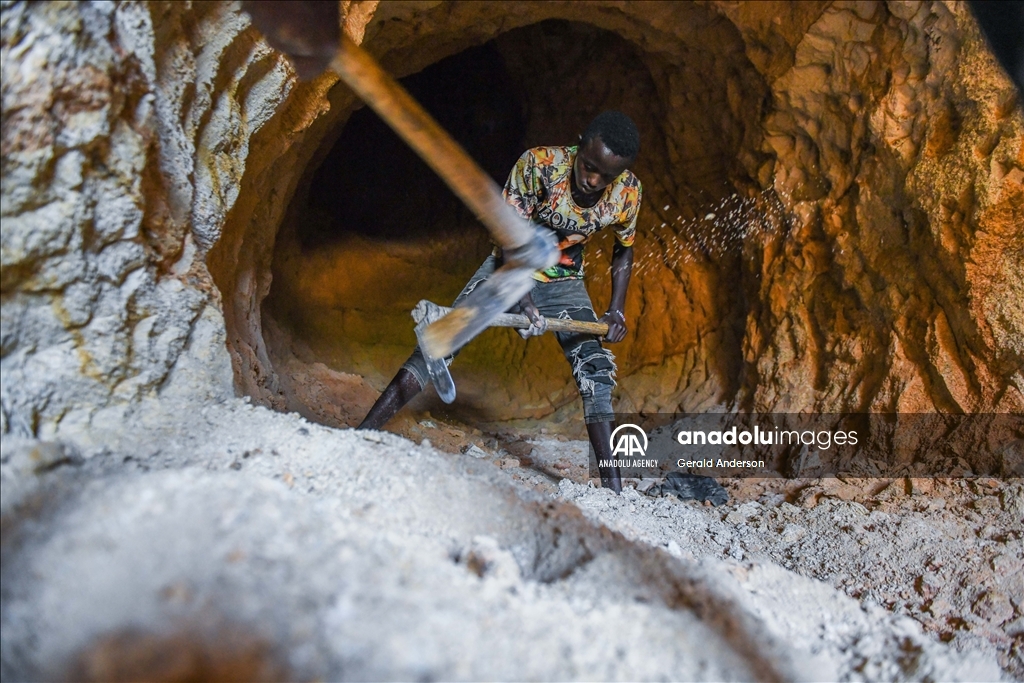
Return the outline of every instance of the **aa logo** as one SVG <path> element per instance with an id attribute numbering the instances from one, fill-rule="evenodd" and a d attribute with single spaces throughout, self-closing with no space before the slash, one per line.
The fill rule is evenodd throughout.
<path id="1" fill-rule="evenodd" d="M 612 449 L 612 457 L 620 456 L 631 457 L 644 457 L 648 446 L 648 439 L 644 430 L 633 424 L 627 423 L 619 426 L 612 432 L 609 444 Z"/>

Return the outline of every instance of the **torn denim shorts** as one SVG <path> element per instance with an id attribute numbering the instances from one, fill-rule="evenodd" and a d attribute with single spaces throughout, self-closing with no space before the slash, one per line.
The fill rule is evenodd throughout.
<path id="1" fill-rule="evenodd" d="M 611 391 L 615 384 L 614 378 L 616 370 L 613 353 L 602 347 L 596 336 L 577 333 L 554 333 L 570 366 L 582 399 L 586 423 L 611 422 L 614 418 L 611 402 Z M 565 280 L 548 283 L 535 282 L 530 295 L 542 315 L 546 317 L 596 322 L 598 318 L 593 308 L 583 280 Z M 487 258 L 452 304 L 457 305 L 496 269 L 497 261 L 493 255 Z M 418 346 L 402 367 L 414 375 L 422 389 L 430 383 L 425 360 Z"/>

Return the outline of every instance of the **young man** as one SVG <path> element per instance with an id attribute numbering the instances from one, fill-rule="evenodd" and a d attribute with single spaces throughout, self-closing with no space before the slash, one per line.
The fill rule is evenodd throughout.
<path id="1" fill-rule="evenodd" d="M 619 111 L 604 111 L 589 124 L 577 147 L 540 147 L 527 150 L 513 167 L 504 189 L 504 198 L 522 217 L 555 233 L 562 254 L 557 265 L 534 274 L 535 286 L 519 303 L 519 310 L 533 322 L 529 329 L 520 331 L 524 338 L 545 332 L 545 317 L 565 317 L 592 322 L 600 320 L 610 327 L 604 340 L 613 343 L 621 341 L 627 332 L 624 308 L 633 262 L 633 243 L 642 192 L 641 182 L 628 169 L 639 152 L 639 134 L 633 121 Z M 599 460 L 611 458 L 610 438 L 614 419 L 611 398 L 615 369 L 614 356 L 601 346 L 599 339 L 592 335 L 557 333 L 557 339 L 569 363 L 582 399 L 589 439 Z M 617 238 L 612 257 L 612 295 L 608 311 L 598 319 L 583 283 L 583 245 L 599 230 L 612 226 Z M 378 429 L 431 381 L 421 351 L 417 348 L 370 410 L 359 429 Z M 455 301 L 456 305 L 501 265 L 501 250 L 496 248 L 474 275 Z M 620 492 L 621 480 L 618 468 L 601 468 L 602 485 Z"/>

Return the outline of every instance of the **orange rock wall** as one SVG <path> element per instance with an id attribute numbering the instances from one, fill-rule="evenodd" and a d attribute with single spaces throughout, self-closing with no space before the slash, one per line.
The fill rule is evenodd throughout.
<path id="1" fill-rule="evenodd" d="M 637 246 L 638 264 L 629 296 L 630 337 L 617 347 L 620 409 L 671 410 L 727 405 L 764 410 L 1021 410 L 1021 308 L 1021 108 L 963 6 L 951 3 L 588 3 L 517 3 L 508 14 L 479 4 L 386 3 L 368 15 L 364 43 L 399 77 L 459 51 L 492 39 L 519 85 L 528 121 L 523 145 L 566 143 L 602 107 L 620 107 L 639 121 L 645 146 L 635 169 L 647 190 Z M 374 246 L 354 239 L 321 251 L 301 253 L 291 236 L 303 208 L 301 184 L 279 235 L 269 313 L 281 320 L 292 345 L 281 354 L 360 374 L 379 389 L 399 366 L 414 341 L 407 313 L 419 298 L 451 299 L 488 248 L 479 229 L 440 239 Z M 553 338 L 522 342 L 508 331 L 490 331 L 468 348 L 452 368 L 461 393 L 455 413 L 476 419 L 573 418 L 579 409 L 571 381 Z M 351 106 L 336 88 L 330 95 L 337 103 L 317 121 L 301 146 L 317 145 L 310 167 L 339 134 Z M 608 300 L 607 238 L 589 248 L 589 285 L 597 308 Z M 701 220 L 738 200 L 745 206 L 732 220 Z M 753 226 L 744 239 L 721 238 L 738 224 Z M 395 280 L 384 286 L 371 275 L 385 269 Z M 548 19 L 571 21 L 553 28 Z"/>

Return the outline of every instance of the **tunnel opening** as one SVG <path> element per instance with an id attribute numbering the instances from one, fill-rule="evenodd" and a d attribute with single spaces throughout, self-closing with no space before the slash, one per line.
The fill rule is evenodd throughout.
<path id="1" fill-rule="evenodd" d="M 632 117 L 641 131 L 642 151 L 633 169 L 645 186 L 638 230 L 637 263 L 626 309 L 631 318 L 631 337 L 614 348 L 619 368 L 618 400 L 622 410 L 664 409 L 724 403 L 735 393 L 742 369 L 741 341 L 745 314 L 741 249 L 711 253 L 682 235 L 714 204 L 760 188 L 740 159 L 741 149 L 751 156 L 751 137 L 763 104 L 763 82 L 740 52 L 687 52 L 686 78 L 659 53 L 645 51 L 615 32 L 577 21 L 550 19 L 514 29 L 433 63 L 401 81 L 500 185 L 522 151 L 536 145 L 573 145 L 591 118 L 604 109 L 620 109 Z M 368 108 L 359 108 L 341 123 L 333 145 L 296 195 L 274 247 L 273 284 L 263 306 L 263 335 L 290 405 L 318 421 L 352 425 L 416 345 L 410 311 L 421 298 L 449 304 L 492 247 L 486 232 L 458 199 Z M 541 419 L 549 429 L 581 430 L 579 396 L 553 336 L 523 342 L 510 330 L 490 329 L 466 347 L 452 368 L 460 399 L 449 407 L 429 391 L 418 397 L 412 408 L 473 423 L 531 424 Z M 605 310 L 610 294 L 611 230 L 590 242 L 586 257 L 587 285 L 596 311 Z M 324 393 L 345 397 L 352 410 L 327 417 L 319 407 Z"/>
<path id="2" fill-rule="evenodd" d="M 353 112 L 337 140 L 313 176 L 308 193 L 307 219 L 300 223 L 296 234 L 302 248 L 306 251 L 344 240 L 346 235 L 357 235 L 372 241 L 390 240 L 413 241 L 472 231 L 477 226 L 470 212 L 423 160 L 366 106 Z M 525 132 L 522 100 L 496 47 L 490 43 L 455 54 L 401 81 L 407 90 L 493 179 L 500 183 L 520 153 Z"/>

